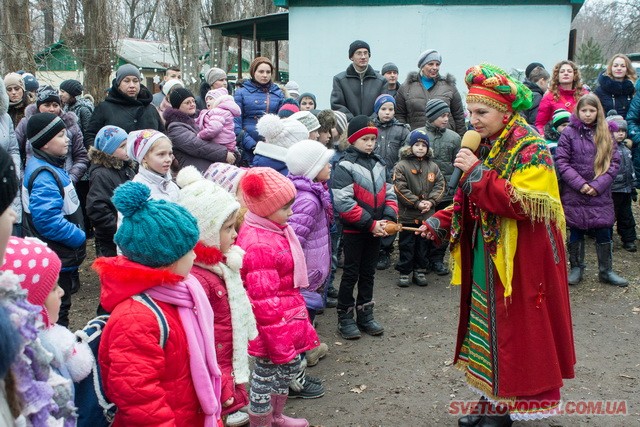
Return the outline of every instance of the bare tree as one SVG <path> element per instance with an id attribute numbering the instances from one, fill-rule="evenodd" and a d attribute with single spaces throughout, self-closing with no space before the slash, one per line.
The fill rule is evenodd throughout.
<path id="1" fill-rule="evenodd" d="M 200 47 L 199 39 L 201 22 L 201 9 L 199 0 L 167 0 L 165 6 L 170 25 L 171 46 L 175 51 L 175 57 L 177 57 L 185 84 L 193 90 L 196 91 L 198 87 L 200 63 L 199 59 Z"/>
<path id="2" fill-rule="evenodd" d="M 108 87 L 111 71 L 111 60 L 114 52 L 108 6 L 108 0 L 82 0 L 85 28 L 83 40 L 83 47 L 79 51 L 81 60 L 84 65 L 84 85 L 85 91 L 91 94 L 96 101 L 100 100 L 104 98 L 104 89 Z"/>
<path id="3" fill-rule="evenodd" d="M 53 0 L 39 0 L 38 5 L 43 14 L 44 32 L 44 45 L 48 46 L 55 42 L 55 36 L 54 31 L 55 27 L 54 20 L 54 11 Z"/>
<path id="4" fill-rule="evenodd" d="M 128 15 L 128 26 L 127 37 L 145 39 L 156 22 L 156 17 L 158 9 L 161 0 L 124 0 Z"/>
<path id="5" fill-rule="evenodd" d="M 1 25 L 0 34 L 0 57 L 3 63 L 3 69 L 13 71 L 21 69 L 31 72 L 35 72 L 35 64 L 32 44 L 31 31 L 31 25 L 29 11 L 29 0 L 2 0 L 0 18 Z"/>
<path id="6" fill-rule="evenodd" d="M 68 40 L 72 38 L 78 34 L 78 0 L 66 0 L 63 4 L 64 11 L 63 12 L 64 19 L 64 23 L 60 32 L 60 40 Z"/>

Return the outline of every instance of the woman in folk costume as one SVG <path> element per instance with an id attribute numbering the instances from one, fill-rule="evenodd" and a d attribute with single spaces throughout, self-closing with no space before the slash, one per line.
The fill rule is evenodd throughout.
<path id="1" fill-rule="evenodd" d="M 564 241 L 565 221 L 552 159 L 544 141 L 526 122 L 518 112 L 531 107 L 531 91 L 498 68 L 487 63 L 468 69 L 465 80 L 468 87 L 467 103 L 472 124 L 483 140 L 475 153 L 468 149 L 459 150 L 454 165 L 464 171 L 452 206 L 434 214 L 423 226 L 425 236 L 439 243 L 446 239 L 450 240 L 453 265 L 452 284 L 461 285 L 460 316 L 454 362 L 465 372 L 468 385 L 482 395 L 479 414 L 461 417 L 459 426 L 510 426 L 513 419 L 532 419 L 552 415 L 559 404 L 563 379 L 574 377 L 575 356 L 568 289 Z M 504 406 L 508 413 L 495 410 Z"/>

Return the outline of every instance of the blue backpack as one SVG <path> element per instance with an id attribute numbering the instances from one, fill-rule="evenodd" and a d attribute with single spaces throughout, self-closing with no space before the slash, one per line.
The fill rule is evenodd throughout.
<path id="1" fill-rule="evenodd" d="M 88 344 L 94 356 L 94 361 L 91 374 L 80 382 L 74 383 L 75 389 L 75 402 L 78 414 L 77 427 L 108 427 L 112 425 L 117 409 L 114 403 L 109 402 L 104 394 L 100 369 L 98 361 L 98 352 L 102 333 L 110 316 L 103 315 L 90 320 L 84 328 L 75 333 L 77 340 Z M 160 329 L 160 340 L 159 344 L 163 349 L 169 336 L 169 326 L 163 312 L 147 294 L 134 295 L 132 298 L 148 307 L 156 316 Z"/>

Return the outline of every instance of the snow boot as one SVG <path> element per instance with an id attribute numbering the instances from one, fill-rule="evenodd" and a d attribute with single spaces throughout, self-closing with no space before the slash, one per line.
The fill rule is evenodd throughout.
<path id="1" fill-rule="evenodd" d="M 612 258 L 613 242 L 609 242 L 607 243 L 596 243 L 596 250 L 598 258 L 599 278 L 600 282 L 608 283 L 615 286 L 622 287 L 628 287 L 628 281 L 612 271 Z"/>
<path id="2" fill-rule="evenodd" d="M 585 254 L 585 240 L 580 240 L 575 242 L 570 242 L 568 245 L 568 249 L 570 265 L 570 269 L 568 277 L 568 285 L 575 285 L 579 284 L 583 277 L 585 266 L 584 262 Z"/>
<path id="3" fill-rule="evenodd" d="M 345 339 L 359 339 L 361 336 L 360 330 L 358 328 L 354 319 L 353 307 L 351 307 L 347 310 L 337 310 L 339 324 L 338 325 L 338 329 L 341 336 Z"/>
<path id="4" fill-rule="evenodd" d="M 357 314 L 357 327 L 365 332 L 370 335 L 375 336 L 383 334 L 384 328 L 374 319 L 373 312 L 374 302 L 370 302 L 360 306 L 358 306 L 356 310 Z"/>
<path id="5" fill-rule="evenodd" d="M 271 394 L 271 403 L 273 410 L 273 418 L 271 426 L 276 427 L 308 427 L 309 425 L 308 420 L 301 418 L 292 418 L 282 414 L 288 398 L 287 394 Z"/>
<path id="6" fill-rule="evenodd" d="M 248 412 L 249 418 L 250 427 L 271 427 L 273 418 L 272 411 L 262 414 L 257 414 L 250 411 Z"/>

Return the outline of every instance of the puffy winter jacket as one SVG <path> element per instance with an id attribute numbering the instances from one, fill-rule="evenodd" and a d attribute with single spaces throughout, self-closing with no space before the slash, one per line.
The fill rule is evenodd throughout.
<path id="1" fill-rule="evenodd" d="M 348 120 L 351 120 L 354 116 L 361 115 L 371 116 L 373 114 L 375 101 L 380 94 L 384 93 L 387 87 L 387 80 L 377 72 L 369 65 L 362 81 L 352 63 L 346 70 L 334 76 L 333 81 L 333 86 L 330 99 L 331 110 L 341 111 L 346 114 Z"/>
<path id="2" fill-rule="evenodd" d="M 429 136 L 429 146 L 433 152 L 432 159 L 438 166 L 445 179 L 445 192 L 440 202 L 449 201 L 453 201 L 453 194 L 449 195 L 448 186 L 449 180 L 455 169 L 453 163 L 458 152 L 461 146 L 461 137 L 456 133 L 449 129 L 442 129 L 438 128 L 431 123 L 427 123 L 424 128 L 420 128 Z"/>
<path id="3" fill-rule="evenodd" d="M 318 337 L 309 319 L 304 300 L 298 288 L 294 288 L 293 275 L 294 266 L 289 244 L 285 237 L 276 233 L 249 225 L 245 222 L 240 229 L 236 244 L 246 251 L 241 271 L 241 275 L 255 314 L 259 337 L 249 343 L 249 352 L 252 356 L 270 359 L 275 364 L 288 363 L 299 354 L 316 347 L 320 344 Z"/>
<path id="4" fill-rule="evenodd" d="M 598 78 L 598 87 L 594 92 L 599 98 L 604 110 L 605 114 L 610 110 L 614 110 L 625 119 L 635 92 L 634 83 L 627 78 L 622 81 L 617 81 L 608 76 L 603 71 Z"/>
<path id="5" fill-rule="evenodd" d="M 399 157 L 399 151 L 403 145 L 408 142 L 410 131 L 409 126 L 400 122 L 395 118 L 387 122 L 381 122 L 377 116 L 374 120 L 374 124 L 378 129 L 378 134 L 376 146 L 374 151 L 378 156 L 382 158 L 390 175 Z"/>
<path id="6" fill-rule="evenodd" d="M 163 176 L 158 174 L 143 167 L 139 167 L 138 172 L 131 181 L 142 183 L 151 189 L 151 194 L 150 198 L 156 200 L 165 200 L 173 202 L 177 202 L 179 200 L 180 196 L 179 188 L 176 183 L 172 181 L 170 172 Z"/>
<path id="7" fill-rule="evenodd" d="M 612 185 L 612 192 L 631 193 L 636 187 L 636 177 L 633 165 L 631 150 L 626 146 L 624 141 L 617 144 L 617 149 L 620 156 L 620 167 L 617 175 Z"/>
<path id="8" fill-rule="evenodd" d="M 83 135 L 77 122 L 77 117 L 73 112 L 62 112 L 58 115 L 64 122 L 67 136 L 69 139 L 69 149 L 67 153 L 64 168 L 74 183 L 78 182 L 83 176 L 88 169 L 89 161 L 86 149 L 83 140 Z M 20 122 L 16 130 L 16 135 L 21 151 L 24 155 L 24 159 L 25 163 L 32 155 L 32 149 L 31 145 L 28 141 L 26 129 L 29 118 L 38 112 L 36 104 L 30 104 L 25 111 L 25 116 Z"/>
<path id="9" fill-rule="evenodd" d="M 400 122 L 409 124 L 412 130 L 425 126 L 427 121 L 426 116 L 426 103 L 432 99 L 439 99 L 445 102 L 451 109 L 449 124 L 449 128 L 461 135 L 466 131 L 463 102 L 461 96 L 456 87 L 456 83 L 455 79 L 451 74 L 447 74 L 446 77 L 439 76 L 433 86 L 427 90 L 424 86 L 421 80 L 420 74 L 416 72 L 410 72 L 396 95 L 396 117 Z"/>
<path id="10" fill-rule="evenodd" d="M 164 127 L 158 112 L 156 108 L 151 104 L 152 95 L 148 89 L 142 84 L 140 90 L 136 98 L 129 97 L 120 91 L 117 86 L 114 79 L 113 83 L 105 100 L 96 106 L 84 136 L 86 137 L 86 146 L 92 146 L 97 133 L 104 125 L 111 125 L 120 127 L 128 133 L 135 130 L 151 129 L 155 130 L 164 131 Z"/>
<path id="11" fill-rule="evenodd" d="M 629 106 L 626 118 L 628 125 L 628 137 L 633 141 L 632 152 L 633 162 L 636 176 L 638 180 L 636 185 L 640 185 L 640 80 L 636 84 L 636 92 Z"/>
<path id="12" fill-rule="evenodd" d="M 161 284 L 176 283 L 184 279 L 165 269 L 155 269 L 132 262 L 122 256 L 108 258 L 97 258 L 93 267 L 99 274 L 101 285 L 100 303 L 111 315 L 102 335 L 98 356 L 106 397 L 118 407 L 113 426 L 117 427 L 136 426 L 190 427 L 204 425 L 204 416 L 192 380 L 187 339 L 177 307 L 160 301 L 156 301 L 168 323 L 169 332 L 165 347 L 160 346 L 160 329 L 156 315 L 146 306 L 130 297 Z"/>
<path id="13" fill-rule="evenodd" d="M 258 141 L 264 141 L 264 138 L 259 135 L 256 128 L 257 121 L 265 114 L 276 114 L 284 100 L 284 95 L 281 89 L 274 82 L 267 85 L 261 85 L 253 80 L 249 80 L 244 83 L 243 87 L 235 91 L 234 98 L 236 104 L 240 107 L 242 114 L 238 117 L 234 118 L 235 127 L 235 131 L 242 150 L 242 159 L 245 164 L 250 165 L 253 159 L 253 151 Z"/>
<path id="14" fill-rule="evenodd" d="M 236 146 L 236 137 L 234 131 L 234 118 L 240 116 L 241 112 L 239 107 L 231 96 L 226 95 L 217 107 L 210 110 L 202 110 L 197 120 L 197 124 L 200 130 L 198 137 L 205 140 L 214 141 L 226 147 L 228 151 L 234 151 Z"/>
<path id="15" fill-rule="evenodd" d="M 434 152 L 430 149 L 426 157 L 418 158 L 413 154 L 411 146 L 405 146 L 400 150 L 401 158 L 395 167 L 393 175 L 394 190 L 398 198 L 399 219 L 402 224 L 420 224 L 434 213 L 436 205 L 440 202 L 446 191 L 446 186 L 444 177 L 436 163 L 431 158 Z M 432 201 L 432 208 L 423 214 L 418 208 L 418 204 L 423 200 Z"/>
<path id="16" fill-rule="evenodd" d="M 21 160 L 19 147 L 11 118 L 7 113 L 9 100 L 7 92 L 4 90 L 0 90 L 0 146 L 7 151 L 12 158 L 15 166 L 15 170 L 19 181 L 22 179 L 22 169 L 23 171 Z M 22 213 L 22 205 L 19 191 L 12 205 L 12 207 L 16 213 L 18 218 L 18 223 L 21 223 Z"/>
<path id="17" fill-rule="evenodd" d="M 207 141 L 198 137 L 198 128 L 193 117 L 190 117 L 181 111 L 170 107 L 165 110 L 163 114 L 166 121 L 166 134 L 172 142 L 175 157 L 181 168 L 190 165 L 194 166 L 203 174 L 212 163 L 221 162 L 226 163 L 226 158 L 228 151 L 226 147 L 214 141 Z"/>
<path id="18" fill-rule="evenodd" d="M 92 101 L 86 98 L 75 98 L 75 102 L 70 105 L 65 105 L 64 110 L 66 112 L 72 112 L 77 116 L 78 120 L 78 124 L 82 132 L 83 136 L 89 127 L 89 124 L 95 107 Z M 86 148 L 90 145 L 85 145 Z"/>
<path id="19" fill-rule="evenodd" d="M 61 259 L 63 268 L 80 266 L 86 255 L 84 225 L 78 197 L 75 189 L 68 174 L 61 168 L 46 161 L 36 153 L 27 162 L 24 177 L 22 191 L 22 201 L 24 209 L 24 218 L 23 225 L 28 233 L 44 241 Z M 31 192 L 27 187 L 33 176 L 34 175 Z"/>
<path id="20" fill-rule="evenodd" d="M 113 240 L 117 227 L 118 212 L 111 200 L 115 189 L 120 185 L 132 179 L 136 175 L 131 162 L 118 159 L 92 147 L 90 147 L 90 155 L 92 164 L 89 170 L 89 178 L 90 184 L 87 199 L 86 213 L 94 229 L 96 241 L 101 241 L 100 245 L 109 247 L 115 252 L 115 244 Z"/>
<path id="21" fill-rule="evenodd" d="M 537 116 L 540 103 L 545 92 L 536 84 L 528 80 L 526 80 L 522 83 L 531 90 L 532 94 L 532 105 L 529 109 L 522 112 L 522 115 L 530 125 L 535 126 Z"/>
<path id="22" fill-rule="evenodd" d="M 293 214 L 288 221 L 298 237 L 306 258 L 309 283 L 308 291 L 314 291 L 323 285 L 329 273 L 331 257 L 329 234 L 329 227 L 333 214 L 333 210 L 329 192 L 321 182 L 315 182 L 303 176 L 289 175 L 289 179 L 294 183 L 297 191 L 296 199 L 292 207 Z"/>
<path id="23" fill-rule="evenodd" d="M 558 87 L 559 97 L 558 101 L 554 99 L 554 94 L 550 92 L 546 92 L 542 98 L 539 105 L 535 123 L 535 127 L 540 135 L 544 135 L 544 128 L 547 123 L 551 121 L 554 111 L 558 109 L 565 109 L 571 113 L 575 108 L 577 101 L 574 96 L 577 89 L 566 90 Z M 582 88 L 580 90 L 582 94 L 587 93 L 587 91 Z"/>
<path id="24" fill-rule="evenodd" d="M 367 154 L 350 145 L 344 153 L 332 174 L 331 187 L 333 196 L 334 206 L 343 224 L 344 232 L 356 233 L 361 232 L 371 232 L 375 226 L 377 221 L 384 219 L 396 222 L 398 209 L 396 196 L 391 183 L 391 177 L 380 158 L 375 153 Z"/>
<path id="25" fill-rule="evenodd" d="M 270 144 L 261 140 L 256 146 L 254 150 L 254 156 L 251 165 L 253 167 L 269 167 L 276 170 L 285 176 L 288 175 L 288 169 L 285 161 L 285 157 L 287 152 L 287 148 Z"/>
<path id="26" fill-rule="evenodd" d="M 564 184 L 561 190 L 561 198 L 568 226 L 584 230 L 594 228 L 600 228 L 611 227 L 615 221 L 614 209 L 611 193 L 611 186 L 618 172 L 620 165 L 620 157 L 617 149 L 613 148 L 610 166 L 605 173 L 596 178 L 593 164 L 596 154 L 596 147 L 594 141 L 594 132 L 592 128 L 585 125 L 572 114 L 569 126 L 564 129 L 559 139 L 556 154 L 556 167 Z M 596 190 L 598 196 L 590 196 L 579 192 L 585 182 Z"/>

